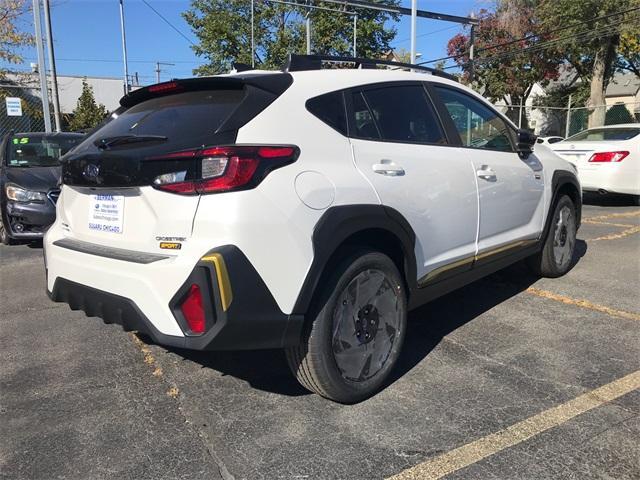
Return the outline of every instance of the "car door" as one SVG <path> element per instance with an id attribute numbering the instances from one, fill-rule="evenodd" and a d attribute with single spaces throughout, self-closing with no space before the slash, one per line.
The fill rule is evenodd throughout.
<path id="1" fill-rule="evenodd" d="M 477 187 L 472 163 L 459 148 L 451 146 L 433 105 L 422 82 L 399 82 L 391 84 L 379 84 L 351 90 L 346 93 L 349 116 L 349 132 L 356 166 L 374 187 L 381 203 L 398 211 L 411 224 L 416 236 L 415 252 L 419 285 L 442 279 L 452 274 L 470 268 L 475 254 L 478 217 Z"/>
<path id="2" fill-rule="evenodd" d="M 478 98 L 457 88 L 447 85 L 434 84 L 432 89 L 444 107 L 442 110 L 457 132 L 466 157 L 472 162 L 478 185 L 480 212 L 478 239 L 478 258 L 490 258 L 492 253 L 509 252 L 510 247 L 517 248 L 537 239 L 542 231 L 544 215 L 544 182 L 542 165 L 534 154 L 521 158 L 514 147 L 514 130 L 490 105 Z"/>

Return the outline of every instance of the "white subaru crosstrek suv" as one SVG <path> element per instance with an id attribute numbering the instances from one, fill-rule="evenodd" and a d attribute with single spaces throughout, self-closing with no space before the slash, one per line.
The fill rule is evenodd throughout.
<path id="1" fill-rule="evenodd" d="M 45 260 L 49 297 L 129 330 L 141 331 L 161 345 L 200 350 L 284 348 L 292 371 L 303 386 L 330 399 L 345 403 L 359 401 L 380 390 L 399 356 L 406 330 L 407 311 L 524 258 L 543 276 L 556 277 L 570 270 L 581 210 L 581 190 L 573 167 L 544 147 L 533 153 L 534 136 L 518 129 L 479 95 L 438 72 L 428 74 L 398 69 L 361 68 L 321 69 L 324 56 L 292 56 L 283 72 L 248 71 L 160 83 L 129 93 L 109 120 L 63 158 L 62 188 L 55 222 L 45 236 Z M 329 58 L 360 68 L 389 63 L 362 59 Z"/>

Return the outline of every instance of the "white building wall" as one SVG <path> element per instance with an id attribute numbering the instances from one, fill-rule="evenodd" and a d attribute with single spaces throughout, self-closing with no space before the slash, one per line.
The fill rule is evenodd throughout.
<path id="1" fill-rule="evenodd" d="M 118 78 L 94 77 L 86 77 L 86 81 L 93 89 L 94 97 L 97 103 L 105 105 L 108 111 L 112 111 L 118 108 L 120 99 L 124 94 L 124 88 L 122 79 Z M 77 76 L 68 76 L 58 75 L 58 86 L 60 102 L 60 108 L 63 113 L 71 113 L 75 108 L 79 97 L 82 91 L 82 82 L 85 77 Z"/>

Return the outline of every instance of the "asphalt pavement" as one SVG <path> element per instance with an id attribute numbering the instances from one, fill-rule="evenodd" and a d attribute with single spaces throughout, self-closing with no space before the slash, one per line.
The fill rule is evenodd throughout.
<path id="1" fill-rule="evenodd" d="M 45 293 L 42 248 L 38 245 L 0 246 L 0 479 L 186 478 L 309 479 L 447 478 L 464 479 L 639 479 L 640 471 L 640 208 L 596 198 L 594 205 L 586 205 L 573 270 L 561 279 L 536 279 L 520 263 L 411 312 L 404 352 L 388 386 L 373 398 L 353 406 L 334 404 L 306 391 L 290 375 L 282 351 L 234 352 L 192 352 L 151 345 L 147 340 L 49 301 Z"/>

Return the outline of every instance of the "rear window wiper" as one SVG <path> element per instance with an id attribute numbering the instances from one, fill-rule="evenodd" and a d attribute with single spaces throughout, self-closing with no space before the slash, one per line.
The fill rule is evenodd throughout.
<path id="1" fill-rule="evenodd" d="M 109 137 L 105 137 L 94 141 L 94 145 L 101 149 L 108 149 L 114 147 L 125 145 L 154 142 L 155 143 L 168 141 L 167 136 L 155 135 L 139 135 L 131 134 L 129 135 L 124 135 Z"/>

